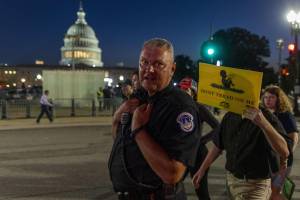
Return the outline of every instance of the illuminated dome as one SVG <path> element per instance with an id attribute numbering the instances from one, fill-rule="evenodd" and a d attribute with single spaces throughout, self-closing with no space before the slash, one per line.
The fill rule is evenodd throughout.
<path id="1" fill-rule="evenodd" d="M 68 30 L 64 38 L 64 45 L 61 49 L 61 54 L 62 60 L 61 58 L 60 64 L 65 65 L 79 64 L 83 64 L 96 67 L 96 66 L 100 67 L 104 65 L 103 64 L 101 54 L 101 50 L 98 46 L 99 42 L 94 31 L 87 23 L 85 19 L 85 13 L 83 10 L 82 3 L 80 3 L 80 8 L 77 14 L 78 18 L 75 23 Z"/>

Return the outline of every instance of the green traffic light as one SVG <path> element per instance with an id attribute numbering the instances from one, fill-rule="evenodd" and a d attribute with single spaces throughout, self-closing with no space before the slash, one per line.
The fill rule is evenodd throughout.
<path id="1" fill-rule="evenodd" d="M 214 53 L 215 52 L 213 48 L 209 48 L 207 51 L 208 55 L 212 56 Z"/>

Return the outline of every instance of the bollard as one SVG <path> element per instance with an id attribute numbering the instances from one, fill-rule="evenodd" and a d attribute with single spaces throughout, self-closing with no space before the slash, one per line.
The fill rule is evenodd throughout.
<path id="1" fill-rule="evenodd" d="M 71 100 L 71 115 L 72 117 L 75 116 L 75 100 L 73 97 Z"/>
<path id="2" fill-rule="evenodd" d="M 6 100 L 2 100 L 2 115 L 1 119 L 7 119 L 7 109 L 6 111 L 7 105 L 7 101 Z"/>
<path id="3" fill-rule="evenodd" d="M 30 118 L 31 116 L 31 101 L 27 100 L 26 101 L 26 118 Z"/>
<path id="4" fill-rule="evenodd" d="M 92 103 L 92 116 L 96 116 L 96 108 L 95 101 L 93 98 Z"/>

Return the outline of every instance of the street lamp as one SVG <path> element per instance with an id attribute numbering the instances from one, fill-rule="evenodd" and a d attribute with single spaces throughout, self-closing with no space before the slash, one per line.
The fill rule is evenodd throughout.
<path id="1" fill-rule="evenodd" d="M 71 42 L 71 54 L 72 54 L 71 58 L 72 58 L 71 62 L 72 66 L 72 70 L 75 70 L 75 60 L 74 62 L 75 58 L 75 42 L 79 40 L 80 39 L 80 35 L 68 35 L 68 34 L 64 37 L 70 40 Z"/>
<path id="2" fill-rule="evenodd" d="M 74 52 L 75 48 L 74 49 L 75 45 L 75 42 L 79 40 L 80 38 L 80 36 L 78 35 L 68 35 L 67 33 L 66 38 L 69 39 L 71 41 L 71 45 L 72 61 L 72 91 L 71 108 L 71 116 L 75 116 L 75 97 L 74 92 L 75 94 L 74 89 L 75 89 L 74 86 L 74 79 L 75 63 L 75 50 Z"/>
<path id="3" fill-rule="evenodd" d="M 282 50 L 284 47 L 284 40 L 281 38 L 280 38 L 276 40 L 276 46 L 278 50 L 278 54 L 279 52 L 278 57 L 278 85 L 280 88 L 281 84 L 281 73 L 280 75 L 281 64 Z"/>
<path id="4" fill-rule="evenodd" d="M 287 21 L 290 23 L 291 27 L 291 34 L 294 35 L 295 44 L 295 55 L 294 53 L 295 59 L 295 66 L 296 64 L 295 71 L 295 77 L 294 96 L 294 111 L 295 115 L 299 116 L 298 101 L 298 96 L 300 93 L 300 79 L 299 81 L 300 76 L 299 72 L 300 70 L 299 66 L 298 51 L 298 35 L 300 31 L 300 12 L 296 13 L 296 12 L 292 10 L 287 15 Z"/>

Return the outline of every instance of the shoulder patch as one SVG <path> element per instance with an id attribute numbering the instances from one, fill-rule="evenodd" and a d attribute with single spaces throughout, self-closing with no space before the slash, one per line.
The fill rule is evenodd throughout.
<path id="1" fill-rule="evenodd" d="M 194 125 L 193 116 L 189 113 L 187 112 L 183 112 L 179 114 L 176 120 L 179 124 L 181 129 L 185 132 L 190 132 L 194 129 Z"/>

